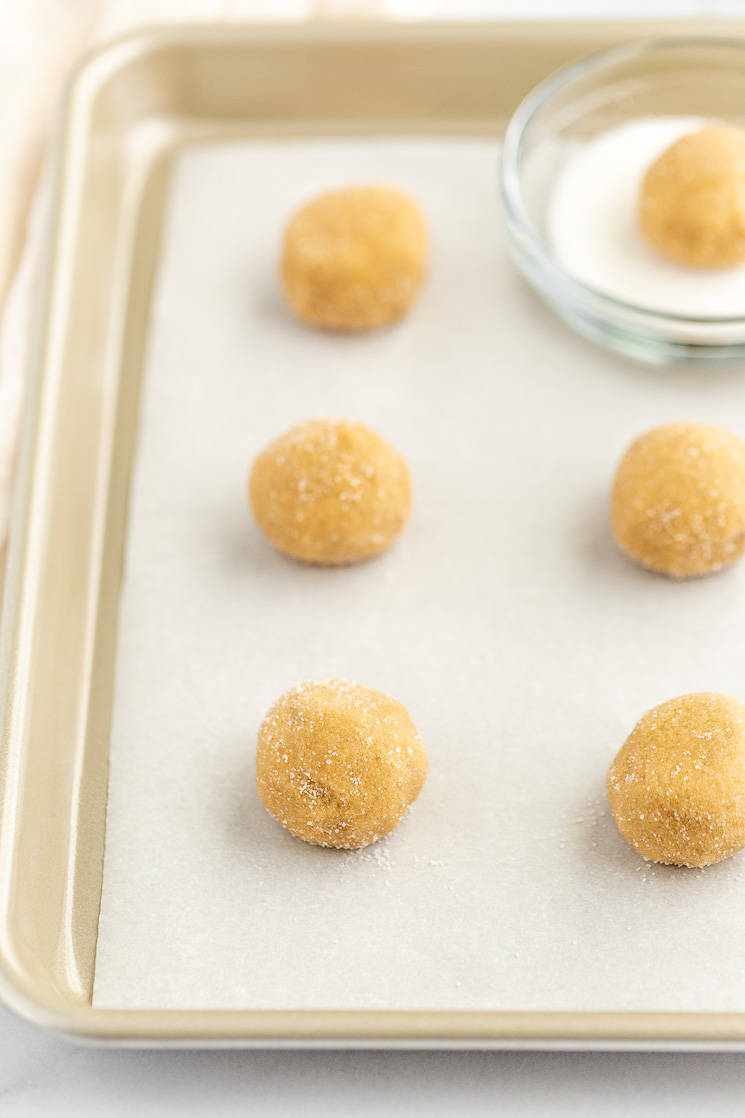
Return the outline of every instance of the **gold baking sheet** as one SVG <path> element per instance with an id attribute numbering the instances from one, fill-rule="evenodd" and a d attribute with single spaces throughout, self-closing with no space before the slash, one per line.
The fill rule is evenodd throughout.
<path id="1" fill-rule="evenodd" d="M 745 1042 L 745 1014 L 696 1014 L 349 1011 L 117 1011 L 91 1008 L 91 995 L 102 872 L 113 669 L 129 481 L 137 424 L 140 370 L 171 155 L 183 144 L 244 136 L 404 134 L 498 135 L 526 90 L 555 67 L 590 50 L 649 34 L 679 31 L 742 33 L 739 23 L 694 23 L 449 26 L 332 26 L 171 29 L 144 32 L 106 47 L 86 60 L 72 87 L 60 139 L 47 288 L 40 324 L 7 580 L 2 630 L 3 740 L 0 775 L 0 956 L 3 1000 L 33 1021 L 76 1036 L 143 1043 L 634 1044 Z"/>

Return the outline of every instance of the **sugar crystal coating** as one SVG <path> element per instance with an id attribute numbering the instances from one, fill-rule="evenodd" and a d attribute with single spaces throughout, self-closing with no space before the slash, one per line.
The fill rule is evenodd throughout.
<path id="1" fill-rule="evenodd" d="M 393 831 L 423 788 L 428 766 L 426 750 L 404 706 L 388 695 L 348 680 L 307 681 L 290 689 L 271 707 L 259 730 L 256 763 L 257 792 L 270 813 L 293 834 L 315 845 L 352 849 L 366 846 Z"/>
<path id="2" fill-rule="evenodd" d="M 611 496 L 611 519 L 614 536 L 622 549 L 643 566 L 679 579 L 714 573 L 735 561 L 745 551 L 745 443 L 735 435 L 715 426 L 678 422 L 654 429 L 640 436 L 625 453 L 617 472 Z"/>
<path id="3" fill-rule="evenodd" d="M 358 422 L 327 418 L 302 423 L 279 438 L 256 458 L 249 480 L 249 499 L 259 527 L 276 547 L 291 557 L 313 563 L 339 565 L 369 559 L 388 548 L 406 523 L 411 508 L 411 483 L 406 459 L 380 436 Z"/>
<path id="4" fill-rule="evenodd" d="M 428 246 L 427 230 L 417 205 L 401 191 L 379 186 L 361 186 L 322 194 L 300 209 L 291 220 L 285 233 L 281 269 L 283 287 L 289 304 L 301 320 L 328 330 L 362 331 L 381 326 L 401 317 L 417 298 L 425 275 Z"/>
<path id="5" fill-rule="evenodd" d="M 624 838 L 648 860 L 682 866 L 705 866 L 726 859 L 745 846 L 745 707 L 731 697 L 715 693 L 694 693 L 675 698 L 651 710 L 641 718 L 612 763 L 607 776 L 607 791 L 616 822 Z"/>
<path id="6" fill-rule="evenodd" d="M 648 242 L 665 256 L 682 264 L 702 268 L 719 268 L 733 265 L 745 260 L 745 128 L 723 124 L 706 128 L 683 137 L 666 150 L 649 168 L 643 182 L 639 210 L 640 227 Z"/>

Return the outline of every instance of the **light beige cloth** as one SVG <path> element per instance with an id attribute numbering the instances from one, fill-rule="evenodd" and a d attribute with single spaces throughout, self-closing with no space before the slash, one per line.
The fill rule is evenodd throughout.
<path id="1" fill-rule="evenodd" d="M 92 33 L 100 0 L 8 0 L 0 10 L 0 571 L 4 562 L 19 422 L 27 367 L 31 316 L 41 222 L 40 205 L 31 206 L 60 90 L 73 62 Z"/>

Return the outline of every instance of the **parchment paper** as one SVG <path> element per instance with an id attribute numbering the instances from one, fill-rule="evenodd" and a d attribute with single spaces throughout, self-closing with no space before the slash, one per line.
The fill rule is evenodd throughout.
<path id="1" fill-rule="evenodd" d="M 614 468 L 627 443 L 646 427 L 678 418 L 714 422 L 745 432 L 745 373 L 638 369 L 585 344 L 556 321 L 516 275 L 504 252 L 496 187 L 497 145 L 486 140 L 335 140 L 244 143 L 187 152 L 175 177 L 162 266 L 154 304 L 122 595 L 104 880 L 93 1004 L 120 1007 L 355 1007 L 567 1009 L 745 1010 L 745 888 L 743 855 L 701 872 L 648 865 L 620 838 L 607 808 L 603 781 L 608 764 L 643 710 L 687 690 L 721 690 L 745 699 L 745 564 L 710 579 L 677 584 L 638 570 L 617 551 L 609 535 L 605 505 Z M 406 704 L 430 751 L 430 776 L 421 798 L 393 836 L 359 854 L 316 849 L 290 836 L 265 812 L 252 785 L 256 729 L 272 700 L 296 681 L 344 676 L 390 692 Z M 245 505 L 245 477 L 255 455 L 277 434 L 307 417 L 345 414 L 374 426 L 409 457 L 415 484 L 414 517 L 395 547 L 381 559 L 348 569 L 316 570 L 285 560 L 261 538 Z M 275 276 L 280 233 L 291 210 L 318 190 L 358 181 L 387 181 L 412 191 L 429 218 L 433 244 L 431 279 L 412 316 L 392 329 L 360 337 L 329 337 L 296 323 L 284 308 Z"/>

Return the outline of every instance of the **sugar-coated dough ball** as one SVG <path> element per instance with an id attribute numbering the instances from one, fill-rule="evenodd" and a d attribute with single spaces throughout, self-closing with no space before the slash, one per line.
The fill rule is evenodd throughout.
<path id="1" fill-rule="evenodd" d="M 308 323 L 330 330 L 364 331 L 399 319 L 414 303 L 423 281 L 427 259 L 427 231 L 418 206 L 403 193 L 386 187 L 362 186 L 327 193 L 315 198 L 294 215 L 285 233 L 281 272 L 286 298 L 297 316 Z"/>
<path id="2" fill-rule="evenodd" d="M 676 578 L 688 578 L 716 572 L 740 557 L 745 549 L 745 442 L 718 427 L 687 423 L 677 423 L 656 428 L 642 435 L 629 447 L 619 467 L 612 490 L 611 515 L 613 532 L 619 545 L 642 566 Z"/>
<path id="3" fill-rule="evenodd" d="M 619 829 L 630 844 L 648 860 L 676 865 L 703 866 L 724 860 L 745 846 L 745 707 L 729 696 L 713 693 L 694 693 L 670 700 L 644 714 L 613 761 L 607 776 L 608 797 Z"/>
<path id="4" fill-rule="evenodd" d="M 256 770 L 257 792 L 270 813 L 293 834 L 315 845 L 351 849 L 363 847 L 392 832 L 420 793 L 426 779 L 428 763 L 425 747 L 404 706 L 388 695 L 353 682 L 342 680 L 304 682 L 285 693 L 268 712 L 259 730 Z"/>
<path id="5" fill-rule="evenodd" d="M 685 136 L 670 147 L 651 165 L 643 181 L 639 213 L 640 226 L 649 243 L 665 256 L 682 264 L 704 268 L 719 268 L 733 265 L 745 260 L 745 129 L 730 125 L 717 125 Z"/>
<path id="6" fill-rule="evenodd" d="M 405 458 L 379 435 L 357 422 L 340 419 L 319 419 L 300 424 L 276 440 L 256 459 L 249 480 L 249 498 L 260 529 L 277 548 L 293 558 L 319 564 L 342 565 L 374 557 L 390 546 L 408 519 L 411 503 L 410 473 Z"/>

